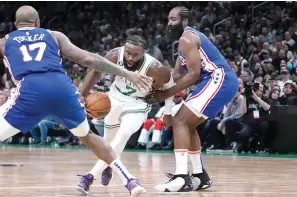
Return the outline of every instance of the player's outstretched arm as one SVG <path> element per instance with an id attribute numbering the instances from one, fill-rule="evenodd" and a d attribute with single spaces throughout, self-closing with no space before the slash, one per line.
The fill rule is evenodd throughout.
<path id="1" fill-rule="evenodd" d="M 81 91 L 81 95 L 85 97 L 86 96 L 88 95 L 90 91 L 94 86 L 97 82 L 101 74 L 101 73 L 95 70 L 91 70 L 86 76 L 83 82 L 83 85 Z M 116 63 L 117 61 L 118 54 L 119 48 L 116 48 L 106 53 L 105 58 L 112 62 L 112 63 Z"/>
<path id="2" fill-rule="evenodd" d="M 105 58 L 99 55 L 97 55 L 81 49 L 72 44 L 68 37 L 64 35 L 64 34 L 60 32 L 52 31 L 52 35 L 56 38 L 62 55 L 68 59 L 79 64 L 93 69 L 99 72 L 121 76 L 127 79 L 135 85 L 139 89 L 143 88 L 149 91 L 150 87 L 150 83 L 148 81 L 152 79 L 146 76 L 131 72 L 123 68 L 116 65 Z"/>

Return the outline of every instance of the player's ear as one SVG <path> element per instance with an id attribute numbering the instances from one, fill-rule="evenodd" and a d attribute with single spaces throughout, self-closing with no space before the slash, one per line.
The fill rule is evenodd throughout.
<path id="1" fill-rule="evenodd" d="M 182 23 L 184 27 L 188 26 L 188 19 L 186 18 L 184 19 L 183 19 Z"/>
<path id="2" fill-rule="evenodd" d="M 40 28 L 40 20 L 37 20 L 36 23 L 36 27 L 39 28 Z"/>

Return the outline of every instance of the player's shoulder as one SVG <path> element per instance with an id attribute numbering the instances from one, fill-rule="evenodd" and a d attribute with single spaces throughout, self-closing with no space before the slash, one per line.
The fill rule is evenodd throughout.
<path id="1" fill-rule="evenodd" d="M 106 58 L 115 56 L 116 58 L 118 56 L 119 52 L 122 48 L 123 47 L 117 47 L 115 48 L 114 48 L 107 52 L 105 56 Z"/>
<path id="2" fill-rule="evenodd" d="M 184 31 L 182 35 L 179 40 L 179 47 L 182 49 L 186 47 L 187 47 L 191 46 L 196 45 L 200 46 L 200 40 L 199 36 L 198 36 L 192 32 L 188 31 Z"/>
<path id="3" fill-rule="evenodd" d="M 118 54 L 119 52 L 123 47 L 118 47 L 114 48 L 107 52 L 106 55 L 111 54 Z"/>
<path id="4" fill-rule="evenodd" d="M 121 51 L 122 47 L 117 47 L 115 48 L 114 48 L 107 52 L 105 56 L 104 57 L 110 61 L 116 64 L 118 60 L 120 49 Z"/>

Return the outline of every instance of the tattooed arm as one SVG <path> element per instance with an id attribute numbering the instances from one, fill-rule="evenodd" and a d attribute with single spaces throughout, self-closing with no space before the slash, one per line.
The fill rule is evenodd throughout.
<path id="1" fill-rule="evenodd" d="M 81 49 L 72 44 L 68 37 L 64 35 L 64 34 L 60 32 L 52 31 L 51 33 L 57 41 L 61 52 L 64 57 L 83 66 L 91 68 L 99 72 L 121 76 L 127 79 L 135 85 L 139 89 L 143 88 L 149 91 L 150 87 L 150 82 L 151 78 L 129 71 L 122 67 L 118 66 L 110 61 L 103 57 L 89 52 Z"/>
<path id="2" fill-rule="evenodd" d="M 86 76 L 84 80 L 81 92 L 82 96 L 86 96 L 88 95 L 90 91 L 94 86 L 97 82 L 101 74 L 101 73 L 95 70 L 91 70 Z M 117 61 L 118 54 L 119 48 L 116 48 L 106 53 L 105 58 L 112 62 L 112 63 L 116 63 Z"/>

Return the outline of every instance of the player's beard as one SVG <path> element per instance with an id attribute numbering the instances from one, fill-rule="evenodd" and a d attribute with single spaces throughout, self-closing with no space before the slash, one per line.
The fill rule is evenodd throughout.
<path id="1" fill-rule="evenodd" d="M 168 38 L 174 41 L 179 39 L 181 36 L 184 30 L 183 25 L 184 24 L 180 23 L 175 25 L 169 26 L 168 26 L 167 30 L 167 34 Z"/>
<path id="2" fill-rule="evenodd" d="M 140 66 L 141 66 L 144 59 L 145 58 L 143 58 L 136 62 L 133 62 L 133 66 L 127 66 L 127 61 L 124 57 L 124 65 L 125 69 L 129 70 L 130 71 L 134 71 L 138 70 Z"/>

